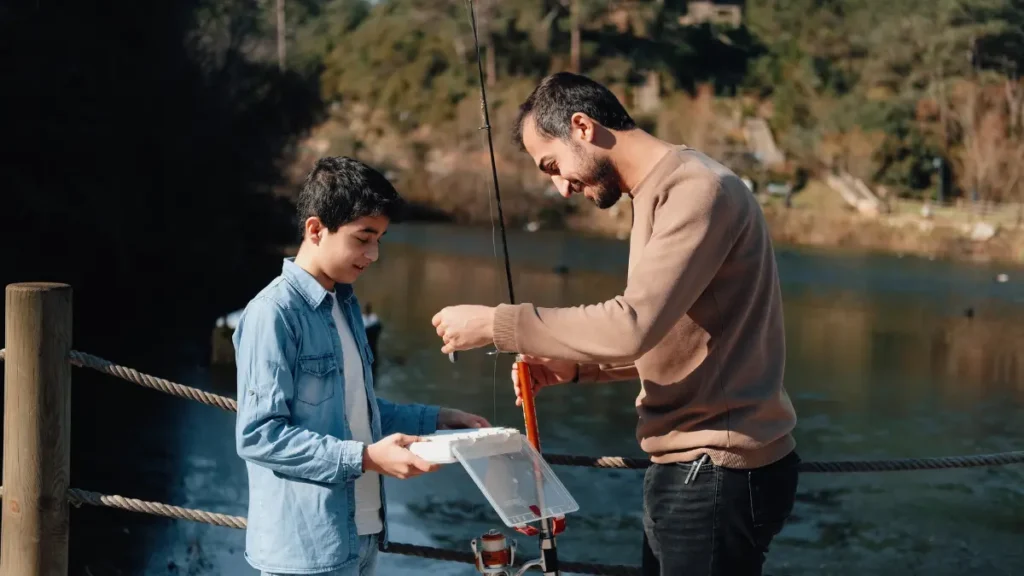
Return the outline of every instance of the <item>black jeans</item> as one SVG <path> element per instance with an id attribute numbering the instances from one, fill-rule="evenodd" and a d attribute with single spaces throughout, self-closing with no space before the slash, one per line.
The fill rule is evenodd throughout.
<path id="1" fill-rule="evenodd" d="M 770 541 L 781 531 L 792 510 L 798 482 L 799 455 L 793 452 L 778 461 L 759 469 L 743 470 L 718 467 L 703 459 L 696 469 L 693 462 L 663 465 L 653 464 L 647 469 L 644 480 L 644 533 L 643 573 L 647 576 L 760 576 Z"/>

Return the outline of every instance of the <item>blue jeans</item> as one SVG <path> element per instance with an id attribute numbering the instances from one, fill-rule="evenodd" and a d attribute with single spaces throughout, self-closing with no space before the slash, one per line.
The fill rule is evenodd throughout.
<path id="1" fill-rule="evenodd" d="M 358 563 L 349 567 L 333 571 L 320 573 L 307 576 L 375 576 L 378 553 L 378 534 L 359 536 L 360 550 Z M 292 576 L 280 573 L 261 572 L 261 576 Z"/>
<path id="2" fill-rule="evenodd" d="M 647 469 L 644 480 L 644 515 L 643 574 L 647 576 L 760 576 L 769 545 L 782 528 L 792 512 L 798 481 L 799 456 L 794 452 L 776 462 L 757 469 L 745 470 L 721 468 L 706 461 L 695 471 L 691 462 L 665 465 L 654 464 Z"/>

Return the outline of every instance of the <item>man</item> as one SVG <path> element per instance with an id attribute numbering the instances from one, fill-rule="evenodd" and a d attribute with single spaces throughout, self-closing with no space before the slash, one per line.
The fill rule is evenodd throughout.
<path id="1" fill-rule="evenodd" d="M 520 353 L 530 366 L 534 388 L 570 382 L 603 382 L 640 379 L 637 438 L 652 460 L 644 481 L 644 570 L 647 575 L 759 575 L 769 544 L 791 513 L 798 477 L 794 438 L 795 412 L 783 385 L 785 350 L 781 297 L 772 245 L 759 205 L 739 178 L 724 166 L 691 148 L 669 144 L 639 129 L 610 90 L 582 76 L 559 72 L 544 79 L 521 106 L 514 137 L 565 198 L 580 193 L 603 209 L 613 206 L 625 191 L 632 199 L 633 213 L 627 286 L 623 294 L 603 303 L 571 308 L 540 308 L 533 305 L 455 306 L 443 309 L 432 318 L 446 353 L 494 344 L 499 350 Z"/>
<path id="2" fill-rule="evenodd" d="M 406 479 L 438 468 L 410 452 L 407 445 L 439 429 L 489 427 L 485 418 L 453 409 L 415 404 L 396 404 L 376 396 L 372 383 L 372 357 L 353 284 L 379 257 L 379 242 L 403 203 L 391 184 L 373 168 L 347 157 L 321 158 L 307 177 L 296 205 L 302 241 L 296 257 L 284 260 L 281 272 L 246 305 L 234 335 L 238 384 L 236 452 L 246 462 L 249 484 L 249 509 L 245 558 L 264 575 L 374 576 L 379 543 L 387 544 L 386 500 L 381 476 Z"/>

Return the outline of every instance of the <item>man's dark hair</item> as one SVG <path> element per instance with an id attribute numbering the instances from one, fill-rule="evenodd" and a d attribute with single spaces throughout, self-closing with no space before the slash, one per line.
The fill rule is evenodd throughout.
<path id="1" fill-rule="evenodd" d="M 399 220 L 404 208 L 404 202 L 390 182 L 378 171 L 359 161 L 348 157 L 321 157 L 306 177 L 297 200 L 297 212 L 300 235 L 304 235 L 304 222 L 311 217 L 318 217 L 329 231 L 334 232 L 341 226 L 365 216 L 384 216 L 393 221 Z"/>
<path id="2" fill-rule="evenodd" d="M 514 127 L 513 140 L 523 149 L 523 128 L 526 118 L 532 116 L 541 135 L 551 138 L 569 139 L 570 133 L 570 122 L 572 115 L 578 112 L 584 113 L 606 128 L 619 131 L 636 129 L 636 124 L 616 97 L 607 87 L 584 76 L 566 72 L 559 72 L 545 77 L 521 105 Z"/>

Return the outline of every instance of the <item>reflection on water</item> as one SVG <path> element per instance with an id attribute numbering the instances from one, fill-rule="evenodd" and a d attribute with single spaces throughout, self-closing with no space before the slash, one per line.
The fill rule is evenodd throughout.
<path id="1" fill-rule="evenodd" d="M 787 329 L 787 386 L 798 411 L 797 441 L 804 460 L 932 456 L 1017 450 L 1024 448 L 1024 377 L 1022 373 L 1024 324 L 1024 271 L 1010 271 L 1010 283 L 993 282 L 997 270 L 921 260 L 824 254 L 779 249 Z M 804 475 L 793 519 L 774 544 L 768 562 L 770 574 L 959 574 L 971 569 L 987 574 L 1020 574 L 1024 569 L 1019 543 L 1024 536 L 1024 467 L 883 474 Z M 392 229 L 381 260 L 361 281 L 357 292 L 383 320 L 377 393 L 396 401 L 435 402 L 481 413 L 498 426 L 523 427 L 509 381 L 510 358 L 465 352 L 454 366 L 442 354 L 429 320 L 442 306 L 457 303 L 496 303 L 507 299 L 502 262 L 492 257 L 491 231 L 409 225 Z M 233 451 L 233 417 L 215 409 L 160 397 L 168 444 L 133 465 L 145 472 L 134 494 L 146 494 L 146 483 L 172 483 L 172 502 L 233 514 L 245 514 L 245 469 Z M 517 300 L 549 305 L 596 303 L 617 293 L 624 286 L 626 244 L 557 234 L 511 234 L 510 239 Z M 641 541 L 641 472 L 553 467 L 580 507 L 559 542 L 563 559 L 638 564 Z M 388 481 L 394 540 L 468 549 L 468 540 L 502 523 L 461 467 L 453 466 L 406 482 Z M 582 454 L 642 456 L 634 439 L 636 383 L 546 389 L 538 398 L 538 418 L 545 451 Z M 149 521 L 134 524 L 139 546 L 146 546 L 147 574 L 255 574 L 243 561 L 244 533 L 185 522 Z M 383 555 L 380 574 L 474 574 L 472 567 Z M 232 395 L 233 373 L 184 370 L 174 376 Z M 532 540 L 517 535 L 524 555 L 532 556 Z"/>

